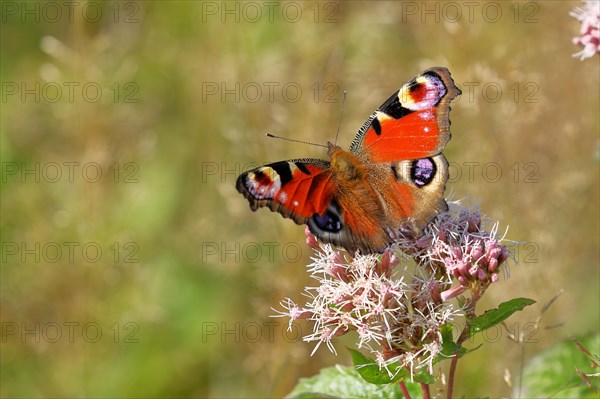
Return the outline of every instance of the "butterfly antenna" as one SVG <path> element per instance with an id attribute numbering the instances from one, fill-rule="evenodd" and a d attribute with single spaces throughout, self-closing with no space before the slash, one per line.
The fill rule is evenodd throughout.
<path id="1" fill-rule="evenodd" d="M 337 140 L 339 135 L 341 124 L 342 118 L 344 113 L 346 98 L 347 94 L 345 90 L 343 93 L 342 102 L 342 107 L 339 120 L 338 127 L 335 139 L 335 145 L 337 145 Z"/>
<path id="2" fill-rule="evenodd" d="M 278 136 L 268 133 L 266 133 L 266 136 L 272 138 L 281 139 L 287 141 L 301 143 L 316 146 L 327 148 L 328 148 L 326 145 L 318 144 L 310 142 L 299 140 L 292 139 L 284 137 Z"/>

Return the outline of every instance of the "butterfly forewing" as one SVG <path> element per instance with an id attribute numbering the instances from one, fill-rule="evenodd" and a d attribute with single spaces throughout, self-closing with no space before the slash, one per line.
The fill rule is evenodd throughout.
<path id="1" fill-rule="evenodd" d="M 449 104 L 451 100 L 461 93 L 454 83 L 447 69 L 438 67 L 429 69 L 404 85 L 387 100 L 372 114 L 359 131 L 351 146 L 351 152 L 368 158 L 373 162 L 386 162 L 429 157 L 440 153 L 450 138 Z"/>
<path id="2" fill-rule="evenodd" d="M 324 213 L 332 199 L 333 193 L 333 186 L 329 169 L 329 162 L 317 159 L 296 159 L 271 163 L 243 173 L 237 179 L 236 188 L 249 202 L 252 210 L 267 206 L 273 211 L 281 213 L 284 217 L 293 219 L 297 224 L 304 224 L 311 216 Z"/>

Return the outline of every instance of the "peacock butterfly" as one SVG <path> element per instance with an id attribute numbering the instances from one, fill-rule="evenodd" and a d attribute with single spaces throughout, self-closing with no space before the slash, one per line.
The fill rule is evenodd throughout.
<path id="1" fill-rule="evenodd" d="M 267 164 L 241 174 L 236 181 L 236 188 L 248 200 L 253 211 L 265 206 L 298 223 L 308 225 L 310 231 L 323 241 L 341 246 L 351 252 L 358 250 L 363 253 L 381 252 L 392 240 L 392 234 L 407 223 L 414 232 L 420 231 L 440 212 L 448 209 L 443 195 L 448 177 L 448 164 L 442 152 L 450 137 L 449 103 L 460 93 L 446 68 L 436 67 L 426 70 L 404 85 L 380 106 L 367 120 L 359 130 L 347 152 L 333 143 L 327 143 L 329 161 L 317 159 L 294 159 Z"/>

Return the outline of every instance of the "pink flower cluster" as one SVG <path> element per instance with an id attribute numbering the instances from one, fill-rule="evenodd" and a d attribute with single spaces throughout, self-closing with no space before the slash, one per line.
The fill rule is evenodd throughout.
<path id="1" fill-rule="evenodd" d="M 457 281 L 459 285 L 440 293 L 443 301 L 450 299 L 469 289 L 475 292 L 483 293 L 490 284 L 498 281 L 500 267 L 508 258 L 510 253 L 506 246 L 500 244 L 501 239 L 497 239 L 498 223 L 493 224 L 488 232 L 489 220 L 484 220 L 482 228 L 482 216 L 478 209 L 459 208 L 456 213 L 448 212 L 439 215 L 437 219 L 425 229 L 424 233 L 416 240 L 409 236 L 400 236 L 397 241 L 400 249 L 410 254 L 423 266 L 428 266 L 435 270 L 444 270 L 452 280 Z M 452 206 L 456 208 L 458 206 L 455 202 Z"/>
<path id="2" fill-rule="evenodd" d="M 382 367 L 398 361 L 412 369 L 431 363 L 441 350 L 440 327 L 452 321 L 457 312 L 450 304 L 445 305 L 425 294 L 423 287 L 430 287 L 439 284 L 427 275 L 414 276 L 410 282 L 404 282 L 404 276 L 394 277 L 394 269 L 400 262 L 391 249 L 382 254 L 358 255 L 354 257 L 345 256 L 328 244 L 320 245 L 307 230 L 307 240 L 310 246 L 316 249 L 312 264 L 308 266 L 312 276 L 320 284 L 316 287 L 308 287 L 305 292 L 311 300 L 301 307 L 288 298 L 280 304 L 286 310 L 279 313 L 290 318 L 290 324 L 297 319 L 307 319 L 313 323 L 313 333 L 304 337 L 306 342 L 317 341 L 315 352 L 322 342 L 335 354 L 332 339 L 355 330 L 359 338 L 358 348 L 368 347 Z"/>
<path id="3" fill-rule="evenodd" d="M 335 249 L 329 244 L 322 244 L 306 229 L 307 243 L 315 252 L 308 270 L 319 285 L 306 288 L 305 294 L 309 299 L 302 307 L 288 298 L 281 303 L 284 310 L 278 312 L 278 316 L 290 317 L 290 326 L 296 320 L 305 319 L 313 323 L 312 333 L 303 337 L 306 342 L 317 342 L 314 352 L 324 342 L 334 354 L 333 338 L 355 330 L 359 338 L 358 348 L 366 347 L 372 352 L 380 366 L 387 369 L 394 362 L 414 372 L 426 367 L 431 372 L 434 359 L 438 356 L 442 348 L 441 327 L 452 322 L 461 312 L 449 300 L 469 290 L 475 302 L 491 283 L 498 281 L 498 272 L 510 254 L 497 237 L 497 223 L 487 232 L 485 228 L 489 221 L 482 222 L 482 217 L 477 209 L 462 208 L 458 203 L 452 203 L 453 210 L 440 214 L 418 237 L 404 231 L 395 238 L 395 243 L 382 254 L 350 255 Z M 412 260 L 398 267 L 402 258 Z"/>
<path id="4" fill-rule="evenodd" d="M 574 57 L 578 57 L 582 60 L 589 58 L 600 52 L 600 1 L 596 0 L 585 0 L 583 6 L 577 7 L 569 14 L 581 22 L 580 36 L 573 38 L 573 43 L 583 47 L 581 51 L 573 55 Z"/>

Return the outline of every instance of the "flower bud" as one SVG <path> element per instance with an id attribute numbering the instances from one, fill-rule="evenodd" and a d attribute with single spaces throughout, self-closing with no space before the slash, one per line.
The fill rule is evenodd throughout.
<path id="1" fill-rule="evenodd" d="M 469 264 L 461 260 L 457 262 L 457 268 L 462 275 L 466 277 L 469 275 Z"/>
<path id="2" fill-rule="evenodd" d="M 482 282 L 486 282 L 487 280 L 487 274 L 485 270 L 483 269 L 479 269 L 477 275 L 478 280 Z"/>
<path id="3" fill-rule="evenodd" d="M 459 295 L 465 291 L 467 287 L 460 285 L 462 286 L 457 286 L 445 291 L 441 293 L 441 297 L 442 301 L 446 301 L 455 297 Z"/>
<path id="4" fill-rule="evenodd" d="M 472 266 L 474 267 L 469 268 L 468 272 L 469 276 L 474 278 L 478 277 L 479 273 L 481 269 L 477 266 Z"/>
<path id="5" fill-rule="evenodd" d="M 473 246 L 471 251 L 470 252 L 471 256 L 476 260 L 480 259 L 484 254 L 484 248 L 482 247 L 483 246 L 478 244 L 474 246 Z"/>
<path id="6" fill-rule="evenodd" d="M 495 272 L 497 269 L 499 263 L 497 259 L 495 257 L 488 262 L 488 271 L 493 272 Z"/>
<path id="7" fill-rule="evenodd" d="M 430 281 L 427 286 L 427 288 L 432 299 L 435 303 L 441 303 L 442 301 L 440 289 L 441 289 L 440 284 L 439 282 L 435 281 Z"/>
<path id="8" fill-rule="evenodd" d="M 510 252 L 506 247 L 502 246 L 502 250 L 500 256 L 498 257 L 499 263 L 501 263 L 507 260 L 510 254 Z"/>
<path id="9" fill-rule="evenodd" d="M 429 248 L 431 245 L 433 241 L 433 237 L 431 236 L 426 235 L 421 237 L 415 242 L 416 246 L 420 249 Z"/>
<path id="10" fill-rule="evenodd" d="M 481 223 L 481 219 L 480 214 L 477 213 L 473 213 L 468 216 L 467 221 L 468 226 L 467 227 L 467 231 L 470 233 L 474 233 L 479 231 L 480 229 Z"/>
<path id="11" fill-rule="evenodd" d="M 380 262 L 376 266 L 376 272 L 381 276 L 385 276 L 390 277 L 393 269 L 399 262 L 398 257 L 389 249 L 383 252 Z"/>
<path id="12" fill-rule="evenodd" d="M 347 281 L 348 277 L 347 273 L 347 269 L 344 265 L 340 265 L 334 261 L 333 262 L 329 262 L 325 265 L 324 269 L 326 272 L 328 274 L 335 278 L 343 281 Z"/>
<path id="13" fill-rule="evenodd" d="M 316 238 L 310 231 L 310 230 L 307 225 L 305 228 L 306 244 L 311 248 L 316 250 L 319 249 L 319 243 Z"/>
<path id="14" fill-rule="evenodd" d="M 491 259 L 498 259 L 502 252 L 502 249 L 499 247 L 493 247 L 495 248 L 491 248 L 486 255 L 486 258 Z"/>
<path id="15" fill-rule="evenodd" d="M 459 247 L 451 247 L 450 249 L 450 253 L 456 258 L 458 259 L 462 258 L 462 249 Z"/>

